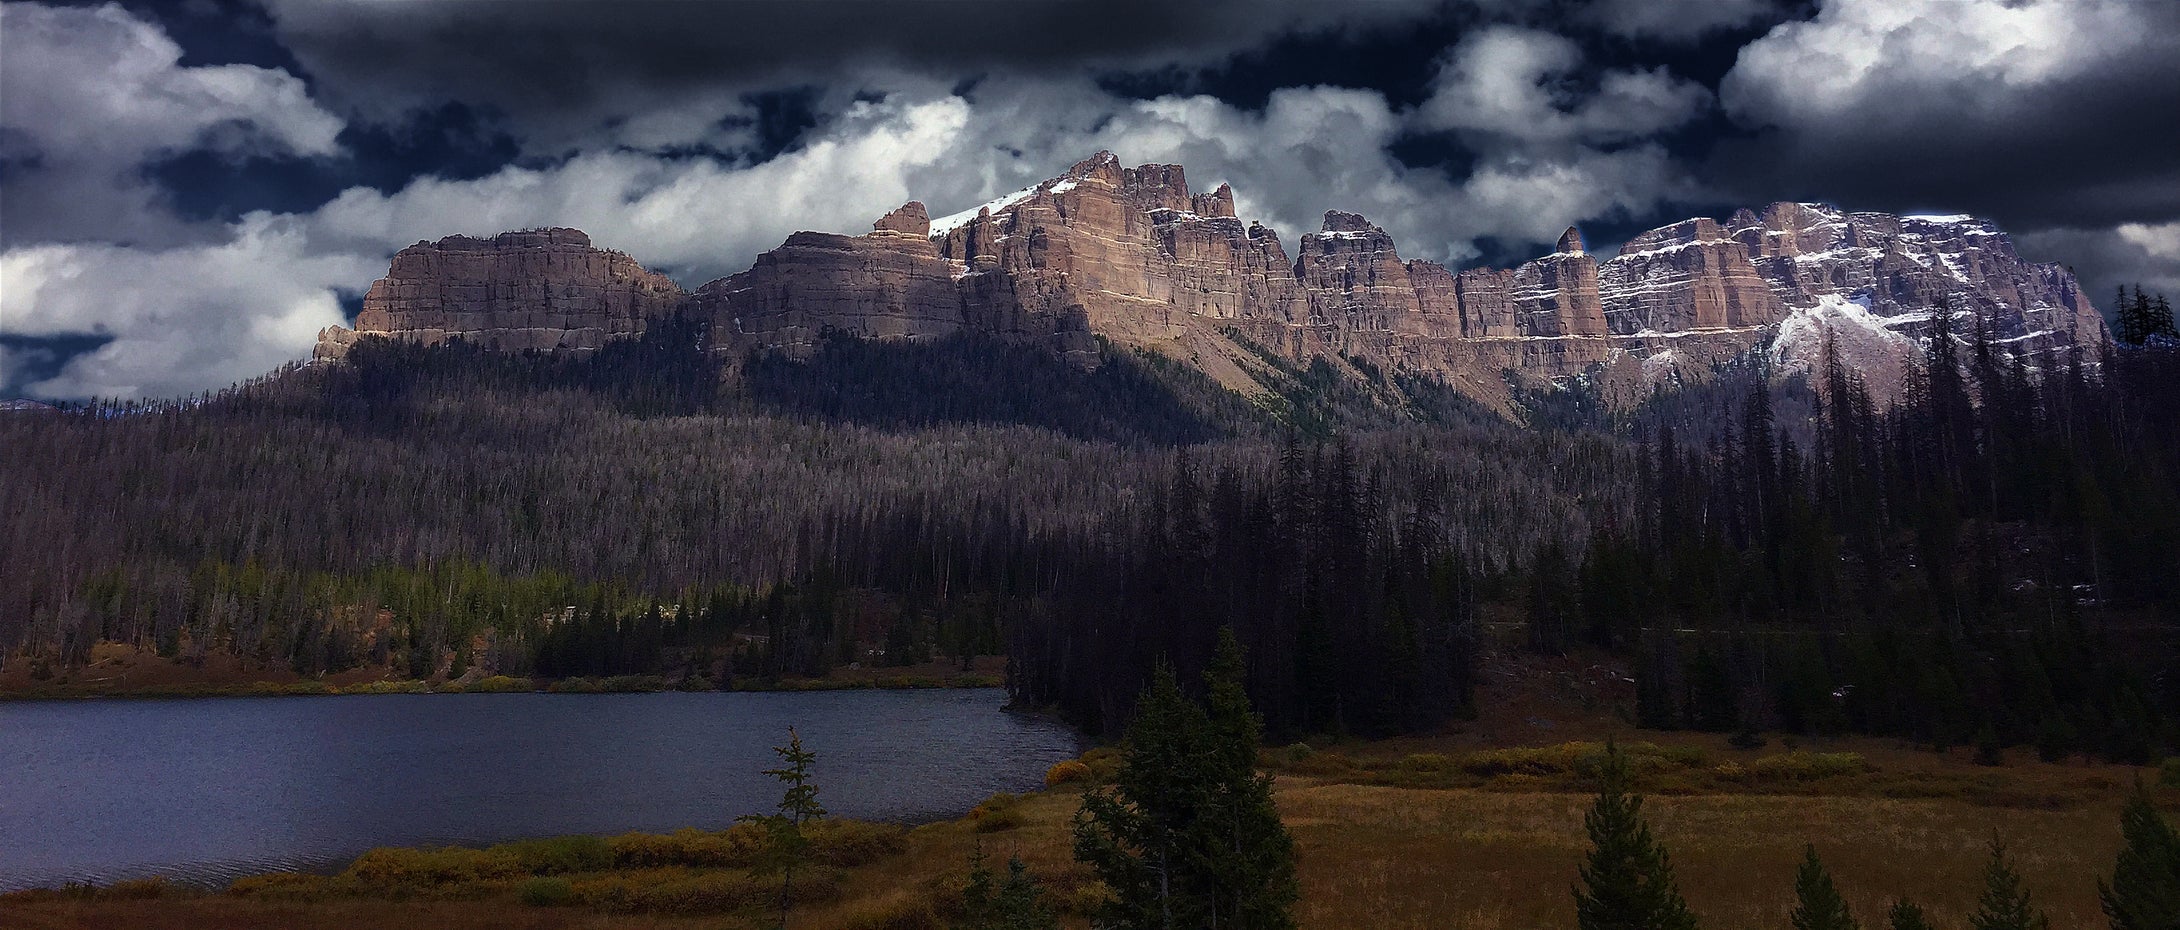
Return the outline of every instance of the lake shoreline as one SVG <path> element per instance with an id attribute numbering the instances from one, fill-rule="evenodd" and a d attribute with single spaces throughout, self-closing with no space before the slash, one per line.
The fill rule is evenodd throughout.
<path id="1" fill-rule="evenodd" d="M 201 667 L 113 644 L 103 644 L 94 651 L 96 662 L 63 671 L 57 678 L 41 679 L 16 656 L 0 667 L 0 702 L 65 701 L 106 698 L 159 700 L 185 698 L 319 696 L 382 694 L 750 692 L 810 692 L 844 690 L 906 690 L 996 688 L 1005 686 L 1006 660 L 1001 656 L 976 656 L 968 662 L 945 658 L 908 666 L 872 667 L 842 666 L 822 676 L 733 676 L 727 688 L 705 676 L 650 674 L 550 678 L 488 674 L 474 669 L 466 674 L 417 678 L 395 675 L 383 665 L 312 678 L 299 678 L 282 666 L 269 666 L 222 657 Z"/>
<path id="2" fill-rule="evenodd" d="M 947 678 L 911 677 L 866 679 L 789 679 L 776 682 L 737 681 L 732 688 L 689 688 L 670 683 L 657 686 L 621 687 L 574 685 L 582 679 L 557 679 L 525 687 L 477 687 L 412 680 L 377 681 L 356 685 L 332 685 L 320 682 L 260 682 L 250 684 L 116 690 L 92 690 L 61 687 L 48 690 L 0 691 L 0 702 L 131 700 L 387 695 L 556 694 L 729 693 L 815 692 L 869 690 L 953 690 L 1005 688 L 1003 677 L 971 674 Z"/>

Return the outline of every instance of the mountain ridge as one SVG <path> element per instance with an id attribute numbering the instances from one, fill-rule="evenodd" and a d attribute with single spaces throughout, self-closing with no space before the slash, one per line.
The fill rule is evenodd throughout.
<path id="1" fill-rule="evenodd" d="M 595 248 L 580 230 L 550 229 L 420 242 L 401 251 L 367 297 L 356 326 L 325 329 L 313 356 L 339 359 L 361 334 L 433 343 L 460 336 L 495 350 L 589 351 L 677 313 L 708 324 L 707 349 L 732 359 L 760 349 L 806 356 L 827 332 L 885 340 L 934 338 L 967 331 L 1040 344 L 1086 367 L 1097 364 L 1099 339 L 1173 358 L 1246 395 L 1266 393 L 1272 375 L 1264 351 L 1304 364 L 1316 357 L 1433 379 L 1504 413 L 1520 393 L 1583 379 L 1610 405 L 1630 404 L 1661 384 L 1702 381 L 1722 362 L 1762 351 L 1781 373 L 1812 370 L 1836 350 L 1882 395 L 1895 391 L 1939 307 L 1974 319 L 1955 332 L 1985 330 L 1998 345 L 2029 358 L 2101 344 L 2104 323 L 2063 266 L 2025 262 L 1996 225 L 1968 216 L 1899 216 L 1787 201 L 1717 219 L 1694 217 L 1633 236 L 1613 258 L 1598 262 L 1572 227 L 1550 253 L 1510 269 L 1461 269 L 1400 257 L 1394 238 L 1359 214 L 1328 210 L 1318 231 L 1301 236 L 1291 257 L 1274 229 L 1237 218 L 1230 186 L 1192 192 L 1181 165 L 1125 166 L 1103 151 L 1058 176 L 936 221 L 917 200 L 885 214 L 862 236 L 797 231 L 742 271 L 688 291 L 625 254 Z"/>

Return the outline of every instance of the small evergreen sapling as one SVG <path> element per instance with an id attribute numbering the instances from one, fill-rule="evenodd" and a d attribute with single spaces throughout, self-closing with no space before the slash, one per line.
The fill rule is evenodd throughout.
<path id="1" fill-rule="evenodd" d="M 1581 884 L 1574 889 L 1580 930 L 1694 930 L 1699 924 L 1677 889 L 1666 849 L 1655 840 L 1641 814 L 1642 796 L 1628 794 L 1626 757 L 1613 741 L 1607 742 L 1603 787 L 1584 823 L 1593 847 L 1579 873 Z"/>
<path id="2" fill-rule="evenodd" d="M 767 844 L 760 864 L 764 869 L 780 871 L 782 880 L 778 904 L 780 915 L 777 927 L 785 930 L 792 901 L 792 885 L 795 868 L 808 858 L 810 843 L 801 830 L 804 823 L 824 817 L 826 812 L 817 799 L 817 789 L 810 772 L 817 756 L 804 748 L 798 732 L 791 726 L 789 745 L 773 748 L 783 761 L 782 768 L 763 771 L 787 787 L 773 815 L 744 815 L 737 820 L 761 824 L 767 830 Z"/>
<path id="3" fill-rule="evenodd" d="M 2151 802 L 2146 789 L 2139 786 L 2121 816 L 2124 845 L 2117 857 L 2111 883 L 2099 882 L 2099 896 L 2112 930 L 2180 930 L 2180 838 Z"/>
<path id="4" fill-rule="evenodd" d="M 1805 857 L 1797 872 L 1796 883 L 1797 905 L 1790 917 L 1794 930 L 1859 930 L 1859 925 L 1853 918 L 1844 900 L 1811 844 L 1806 847 Z"/>
<path id="5" fill-rule="evenodd" d="M 1935 930 L 1923 909 L 1918 905 L 1906 900 L 1897 900 L 1888 911 L 1889 930 Z"/>
<path id="6" fill-rule="evenodd" d="M 1027 866 L 1017 857 L 1009 857 L 1007 878 L 995 887 L 992 872 L 985 864 L 985 856 L 980 844 L 972 854 L 969 881 L 963 893 L 963 920 L 955 926 L 955 930 L 1058 930 L 1058 921 L 1055 912 L 1043 902 L 1040 891 L 1028 873 Z"/>
<path id="7" fill-rule="evenodd" d="M 2005 843 L 1995 836 L 1991 844 L 1991 857 L 1985 869 L 1985 889 L 1979 898 L 1977 911 L 1971 918 L 1970 924 L 1973 930 L 2049 930 L 2049 917 L 2033 906 L 2031 896 L 2007 856 Z"/>

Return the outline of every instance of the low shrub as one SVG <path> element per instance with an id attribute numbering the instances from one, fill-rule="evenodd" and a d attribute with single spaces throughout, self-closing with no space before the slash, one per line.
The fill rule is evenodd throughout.
<path id="1" fill-rule="evenodd" d="M 1756 778 L 1779 781 L 1810 781 L 1842 776 L 1858 775 L 1870 771 L 1871 767 L 1862 756 L 1856 753 L 1818 753 L 1798 751 L 1789 753 L 1762 757 L 1749 764 L 1748 769 Z"/>
<path id="2" fill-rule="evenodd" d="M 1401 769 L 1412 772 L 1437 774 L 1449 771 L 1455 768 L 1452 758 L 1443 754 L 1433 753 L 1411 754 L 1398 763 Z"/>
<path id="3" fill-rule="evenodd" d="M 486 852 L 511 857 L 521 871 L 537 875 L 544 875 L 603 870 L 613 867 L 617 858 L 615 852 L 605 839 L 593 836 L 580 835 L 525 841 L 494 846 Z"/>
<path id="4" fill-rule="evenodd" d="M 2160 785 L 2168 787 L 2180 787 L 2180 757 L 2165 759 L 2162 763 L 2158 780 Z"/>
<path id="5" fill-rule="evenodd" d="M 370 695 L 427 693 L 428 687 L 425 682 L 417 680 L 378 680 L 355 683 L 338 689 L 340 694 L 365 694 Z"/>
<path id="6" fill-rule="evenodd" d="M 1092 777 L 1092 770 L 1088 765 L 1078 760 L 1066 760 L 1049 767 L 1045 775 L 1045 784 L 1049 787 L 1056 787 L 1061 785 L 1089 781 Z"/>
<path id="7" fill-rule="evenodd" d="M 1109 782 L 1117 776 L 1123 764 L 1123 758 L 1118 748 L 1109 746 L 1092 748 L 1079 759 L 1091 769 L 1093 780 L 1102 783 Z"/>
<path id="8" fill-rule="evenodd" d="M 493 675 L 478 680 L 465 686 L 464 691 L 471 693 L 518 693 L 534 691 L 531 680 L 502 675 Z"/>
<path id="9" fill-rule="evenodd" d="M 379 848 L 364 853 L 340 874 L 368 886 L 385 890 L 428 891 L 480 881 L 513 877 L 524 872 L 512 856 L 500 851 L 447 847 L 436 849 Z"/>
<path id="10" fill-rule="evenodd" d="M 904 848 L 906 829 L 900 825 L 849 820 L 821 820 L 804 826 L 803 830 L 815 856 L 828 865 L 843 868 L 855 867 L 898 853 Z"/>
<path id="11" fill-rule="evenodd" d="M 1331 752 L 1316 752 L 1292 764 L 1289 769 L 1299 775 L 1322 777 L 1349 777 L 1355 774 L 1358 767 L 1354 761 L 1343 754 Z"/>
<path id="12" fill-rule="evenodd" d="M 1000 832 L 1017 828 L 1026 823 L 1026 819 L 1018 809 L 1007 808 L 990 812 L 983 816 L 974 819 L 974 828 L 976 832 L 983 833 Z"/>
<path id="13" fill-rule="evenodd" d="M 630 833 L 614 837 L 606 841 L 616 865 L 626 868 L 642 868 L 672 866 L 716 867 L 749 867 L 761 857 L 766 842 L 762 828 L 754 824 L 742 824 L 725 831 L 713 832 L 685 827 L 670 834 Z"/>
<path id="14" fill-rule="evenodd" d="M 604 679 L 600 684 L 601 690 L 610 693 L 624 693 L 657 692 L 666 690 L 667 685 L 663 677 L 656 675 L 622 675 Z"/>
<path id="15" fill-rule="evenodd" d="M 304 903 L 321 901 L 351 893 L 358 890 L 352 882 L 329 876 L 301 873 L 272 873 L 239 878 L 233 881 L 227 889 L 227 894 L 276 901 Z"/>
<path id="16" fill-rule="evenodd" d="M 518 897 L 524 904 L 542 907 L 564 906 L 575 903 L 576 895 L 573 887 L 567 879 L 556 876 L 541 876 L 529 879 L 518 887 Z"/>
<path id="17" fill-rule="evenodd" d="M 1521 747 L 1481 750 L 1465 754 L 1458 761 L 1459 769 L 1470 774 L 1485 777 L 1504 775 L 1522 775 L 1545 776 L 1572 774 L 1576 771 L 1580 755 L 1590 751 L 1602 752 L 1601 748 L 1591 744 L 1570 742 L 1548 747 Z"/>

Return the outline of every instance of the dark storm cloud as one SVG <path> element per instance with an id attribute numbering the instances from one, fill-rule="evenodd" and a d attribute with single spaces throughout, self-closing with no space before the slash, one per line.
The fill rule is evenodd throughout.
<path id="1" fill-rule="evenodd" d="M 1836 0 L 1809 22 L 1786 24 L 1744 48 L 1718 90 L 1725 111 L 1752 136 L 1722 140 L 1708 163 L 1715 179 L 1749 199 L 1822 199 L 1870 209 L 1941 209 L 1987 215 L 2018 231 L 2180 218 L 2180 214 L 2180 44 L 2180 3 L 2035 0 L 2005 4 L 1970 4 L 1940 0 Z"/>
<path id="2" fill-rule="evenodd" d="M 1354 4 L 1299 0 L 1179 2 L 1168 0 L 1026 0 L 989 3 L 952 0 L 741 0 L 737 2 L 616 2 L 461 0 L 428 4 L 267 0 L 278 34 L 319 86 L 321 98 L 354 112 L 378 115 L 455 98 L 506 112 L 521 133 L 543 145 L 567 144 L 648 114 L 655 124 L 633 127 L 646 138 L 693 134 L 743 91 L 799 84 L 825 84 L 852 95 L 859 74 L 921 75 L 945 87 L 989 70 L 1045 75 L 1213 62 L 1285 34 L 1367 30 L 1429 13 L 1442 0 L 1391 0 Z"/>
<path id="3" fill-rule="evenodd" d="M 2180 291 L 2179 2 L 2092 0 L 1220 0 L 635 0 L 148 0 L 113 3 L 1 2 L 0 65 L 0 396 L 173 395 L 247 378 L 307 351 L 318 327 L 344 319 L 395 248 L 425 237 L 571 224 L 692 284 L 736 270 L 796 228 L 854 232 L 907 198 L 946 214 L 1054 174 L 1100 148 L 1131 161 L 1181 162 L 1199 188 L 1232 181 L 1242 211 L 1294 238 L 1330 207 L 1360 211 L 1396 235 L 1404 256 L 1507 265 L 1530 258 L 1573 222 L 1600 247 L 1656 225 L 1784 199 L 1834 201 L 1858 210 L 1978 212 L 2005 224 L 2030 258 L 2075 264 L 2101 306 L 2116 280 Z"/>

